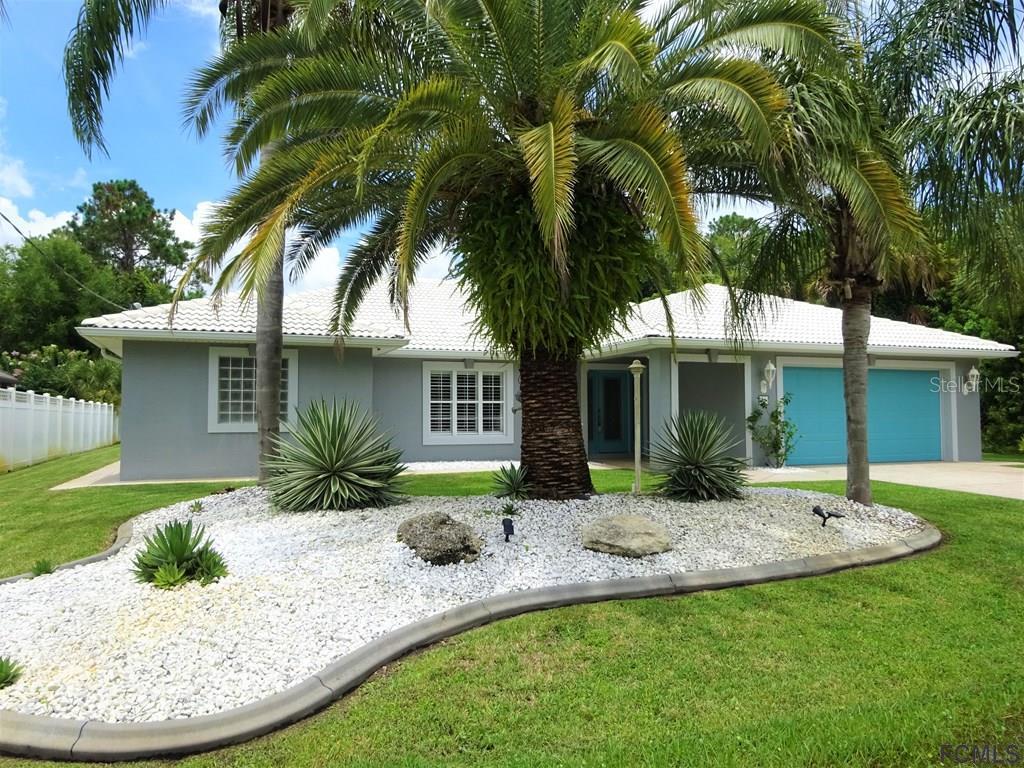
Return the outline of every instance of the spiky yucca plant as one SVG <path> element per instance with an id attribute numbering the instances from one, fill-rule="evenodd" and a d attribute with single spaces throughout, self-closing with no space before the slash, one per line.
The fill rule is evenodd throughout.
<path id="1" fill-rule="evenodd" d="M 691 411 L 681 414 L 675 421 L 667 420 L 661 439 L 653 447 L 651 453 L 652 471 L 659 476 L 658 491 L 671 498 L 691 502 L 739 498 L 745 481 L 742 474 L 745 465 L 742 460 L 729 454 L 739 441 L 733 437 L 730 427 L 718 415 L 705 411 Z"/>
<path id="2" fill-rule="evenodd" d="M 21 666 L 8 657 L 0 656 L 0 689 L 4 688 L 14 683 L 22 674 Z"/>
<path id="3" fill-rule="evenodd" d="M 188 581 L 195 580 L 206 585 L 228 574 L 222 557 L 207 539 L 203 525 L 194 526 L 193 522 L 172 521 L 164 526 L 157 528 L 152 535 L 145 538 L 145 546 L 135 557 L 134 570 L 137 580 L 164 588 L 171 588 Z"/>
<path id="4" fill-rule="evenodd" d="M 523 500 L 529 497 L 530 489 L 526 477 L 526 468 L 521 465 L 508 464 L 500 467 L 492 476 L 493 485 L 497 498 L 509 498 L 513 500 Z"/>
<path id="5" fill-rule="evenodd" d="M 299 414 L 298 424 L 291 429 L 291 434 L 277 439 L 278 455 L 269 461 L 270 477 L 266 485 L 276 506 L 286 511 L 331 510 L 386 506 L 400 499 L 398 477 L 405 468 L 400 462 L 401 450 L 391 447 L 391 438 L 379 432 L 376 420 L 355 404 L 344 401 L 340 404 L 318 401 Z"/>

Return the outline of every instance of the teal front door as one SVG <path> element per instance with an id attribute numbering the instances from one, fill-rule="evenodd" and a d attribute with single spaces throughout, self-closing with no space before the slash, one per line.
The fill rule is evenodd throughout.
<path id="1" fill-rule="evenodd" d="M 629 372 L 624 370 L 593 370 L 588 372 L 588 431 L 589 439 L 588 450 L 590 455 L 628 454 L 632 447 L 631 430 L 632 397 Z"/>

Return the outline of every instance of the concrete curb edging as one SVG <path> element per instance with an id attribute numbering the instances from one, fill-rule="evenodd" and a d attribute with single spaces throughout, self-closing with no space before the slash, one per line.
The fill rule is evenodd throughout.
<path id="1" fill-rule="evenodd" d="M 115 540 L 111 546 L 102 552 L 55 566 L 54 572 L 73 568 L 107 559 L 122 550 L 130 540 L 133 533 L 133 523 L 131 519 L 118 527 Z M 35 578 L 31 572 L 0 579 L 0 585 L 27 579 Z"/>
<path id="2" fill-rule="evenodd" d="M 29 715 L 0 709 L 0 753 L 49 759 L 109 762 L 191 754 L 246 741 L 302 719 L 358 687 L 378 669 L 416 649 L 497 620 L 539 610 L 584 603 L 696 592 L 819 575 L 860 566 L 895 560 L 934 548 L 943 540 L 940 531 L 927 523 L 925 530 L 906 539 L 882 546 L 751 566 L 572 584 L 502 594 L 463 605 L 396 629 L 337 659 L 318 673 L 285 690 L 245 706 L 210 715 L 146 723 L 111 723 Z M 132 534 L 129 522 L 118 530 L 118 541 L 104 553 L 60 567 L 71 567 L 107 557 L 122 548 Z"/>

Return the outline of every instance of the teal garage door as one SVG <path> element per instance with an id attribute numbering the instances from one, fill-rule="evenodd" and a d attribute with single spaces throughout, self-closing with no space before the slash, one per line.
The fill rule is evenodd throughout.
<path id="1" fill-rule="evenodd" d="M 869 458 L 874 462 L 928 461 L 941 459 L 941 424 L 939 391 L 933 384 L 939 376 L 939 371 L 876 369 L 869 371 L 868 405 L 869 431 Z M 845 423 L 842 372 L 840 368 L 787 367 L 784 371 L 783 387 L 793 397 L 786 414 L 797 427 L 797 441 L 789 462 L 793 465 L 840 464 L 846 462 Z"/>

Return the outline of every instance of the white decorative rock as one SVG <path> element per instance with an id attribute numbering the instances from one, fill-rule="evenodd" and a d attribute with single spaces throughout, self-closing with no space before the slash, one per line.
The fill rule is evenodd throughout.
<path id="1" fill-rule="evenodd" d="M 638 515 L 616 515 L 597 519 L 582 529 L 583 546 L 588 549 L 620 556 L 637 558 L 671 550 L 672 546 L 667 529 L 662 525 L 646 517 Z"/>
<path id="2" fill-rule="evenodd" d="M 506 544 L 501 525 L 502 500 L 491 497 L 413 497 L 393 507 L 335 512 L 275 513 L 263 488 L 245 488 L 204 499 L 199 514 L 183 502 L 136 517 L 130 542 L 111 558 L 37 578 L 0 585 L 0 652 L 21 663 L 25 674 L 13 685 L 0 690 L 0 710 L 112 722 L 145 722 L 204 715 L 249 704 L 300 683 L 340 657 L 391 631 L 471 601 L 517 591 L 600 580 L 650 576 L 766 563 L 887 544 L 920 532 L 923 523 L 912 514 L 878 504 L 867 508 L 836 496 L 787 489 L 747 488 L 740 499 L 692 504 L 655 496 L 606 494 L 570 501 L 529 500 L 517 503 L 516 535 Z M 189 517 L 202 524 L 227 563 L 229 575 L 205 588 L 194 582 L 166 592 L 135 581 L 131 561 L 156 526 Z M 444 513 L 466 524 L 484 545 L 478 559 L 455 566 L 433 566 L 394 538 L 401 522 L 423 513 Z M 580 531 L 595 522 L 628 512 L 676 533 L 675 548 L 654 557 L 615 557 L 580 547 Z M 846 514 L 841 525 L 822 526 L 811 510 L 815 504 Z"/>

